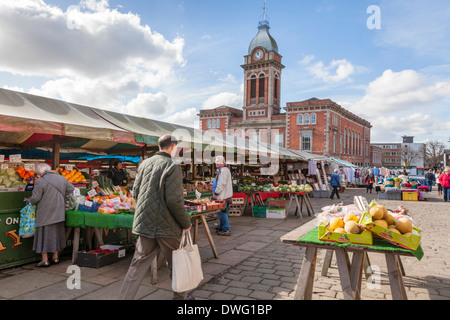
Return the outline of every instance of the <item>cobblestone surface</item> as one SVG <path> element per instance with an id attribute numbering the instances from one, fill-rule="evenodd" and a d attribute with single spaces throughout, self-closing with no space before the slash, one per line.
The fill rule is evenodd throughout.
<path id="1" fill-rule="evenodd" d="M 203 263 L 204 280 L 193 293 L 197 300 L 293 300 L 304 253 L 304 248 L 284 244 L 280 241 L 280 237 L 312 219 L 304 213 L 302 220 L 291 212 L 286 220 L 260 219 L 245 215 L 241 217 L 230 217 L 232 237 L 213 236 L 220 258 L 215 260 L 202 228 L 200 228 L 198 243 Z M 414 218 L 423 231 L 422 247 L 426 256 L 420 261 L 413 257 L 402 257 L 405 273 L 404 280 L 408 299 L 417 300 L 450 300 L 450 254 L 448 248 L 450 241 L 448 233 L 450 226 L 450 204 L 442 202 L 434 191 L 428 201 L 410 202 L 379 200 L 392 209 L 402 205 L 410 209 Z M 70 257 L 63 257 L 61 264 L 45 269 L 36 269 L 33 264 L 0 271 L 0 299 L 14 299 L 109 300 L 118 298 L 118 292 L 131 260 L 131 255 L 119 262 L 97 269 L 81 268 L 82 291 L 67 290 L 66 282 L 71 273 L 67 273 L 67 268 L 70 264 Z M 319 250 L 312 298 L 316 300 L 342 300 L 343 296 L 335 259 L 334 258 L 326 276 L 321 275 L 325 251 Z M 380 272 L 375 275 L 380 278 L 380 286 L 376 288 L 371 287 L 372 282 L 363 280 L 362 289 L 362 299 L 379 300 L 392 299 L 384 256 L 380 254 L 369 254 L 371 264 L 378 267 Z M 159 299 L 171 299 L 170 282 L 167 267 L 162 267 L 158 272 L 158 284 L 151 285 L 150 274 L 144 279 L 136 299 L 148 300 Z M 378 197 L 374 194 L 366 194 L 363 189 L 348 189 L 340 196 L 345 205 L 352 203 L 355 195 L 367 196 L 368 201 Z M 311 199 L 315 212 L 319 213 L 321 208 L 336 202 L 327 198 Z M 214 231 L 214 223 L 210 221 L 210 229 Z"/>

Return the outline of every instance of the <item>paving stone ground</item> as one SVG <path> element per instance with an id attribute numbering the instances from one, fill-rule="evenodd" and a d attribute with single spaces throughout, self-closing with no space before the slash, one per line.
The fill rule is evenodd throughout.
<path id="1" fill-rule="evenodd" d="M 197 300 L 293 300 L 296 284 L 304 253 L 304 248 L 284 244 L 280 241 L 280 237 L 312 219 L 304 213 L 302 220 L 291 212 L 286 220 L 279 220 L 255 218 L 250 216 L 230 217 L 232 237 L 224 237 L 213 235 L 220 259 L 215 259 L 202 229 L 200 226 L 198 243 L 203 263 L 204 280 L 193 293 Z M 118 262 L 98 269 L 81 268 L 81 289 L 69 290 L 67 284 L 71 273 L 67 273 L 67 269 L 71 264 L 70 257 L 63 257 L 61 264 L 45 269 L 38 269 L 32 264 L 0 271 L 0 299 L 9 300 L 106 300 L 117 299 L 119 290 L 131 260 L 130 254 Z M 445 203 L 433 191 L 428 201 L 410 202 L 379 200 L 390 208 L 395 208 L 402 205 L 410 209 L 415 219 L 423 231 L 422 247 L 426 256 L 420 261 L 413 257 L 401 257 L 406 273 L 404 278 L 408 299 L 415 300 L 450 300 L 450 254 L 448 248 L 450 244 L 450 203 Z M 338 270 L 334 258 L 326 276 L 321 275 L 325 251 L 319 250 L 313 293 L 313 300 L 339 300 L 343 299 Z M 365 280 L 362 285 L 362 299 L 379 300 L 392 299 L 384 256 L 380 254 L 369 254 L 371 264 L 379 268 L 377 275 L 381 281 L 379 288 L 373 288 Z M 158 272 L 158 283 L 152 286 L 149 275 L 145 278 L 137 295 L 137 299 L 146 300 L 171 300 L 170 281 L 167 267 L 163 266 Z M 377 194 L 366 194 L 364 189 L 348 189 L 340 196 L 345 204 L 351 204 L 355 195 L 365 195 L 369 201 L 377 198 Z M 317 214 L 322 207 L 337 202 L 326 198 L 313 198 L 311 201 Z M 210 222 L 210 230 L 214 231 L 214 222 Z"/>

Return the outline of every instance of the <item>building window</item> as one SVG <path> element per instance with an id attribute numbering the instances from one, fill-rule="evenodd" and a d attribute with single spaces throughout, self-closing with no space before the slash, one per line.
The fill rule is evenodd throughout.
<path id="1" fill-rule="evenodd" d="M 265 80 L 264 76 L 260 76 L 259 81 L 259 98 L 264 98 L 265 94 Z"/>
<path id="2" fill-rule="evenodd" d="M 220 129 L 220 119 L 217 119 L 216 122 L 216 128 Z"/>
<path id="3" fill-rule="evenodd" d="M 283 147 L 284 145 L 284 134 L 276 134 L 274 137 L 274 144 L 280 147 Z"/>
<path id="4" fill-rule="evenodd" d="M 278 97 L 278 80 L 276 77 L 274 80 L 274 98 L 277 99 Z"/>
<path id="5" fill-rule="evenodd" d="M 303 116 L 304 115 L 300 114 L 298 116 L 298 125 L 303 125 Z"/>
<path id="6" fill-rule="evenodd" d="M 339 142 L 340 148 L 340 152 L 342 155 L 343 151 L 343 136 L 341 133 L 340 138 L 340 144 Z"/>
<path id="7" fill-rule="evenodd" d="M 252 76 L 251 81 L 251 89 L 250 87 L 251 95 L 251 99 L 256 98 L 256 76 Z"/>
<path id="8" fill-rule="evenodd" d="M 216 125 L 216 121 L 215 120 L 211 120 L 212 124 L 212 128 L 215 129 Z"/>
<path id="9" fill-rule="evenodd" d="M 211 127 L 211 120 L 208 120 L 207 123 L 207 129 L 210 129 Z"/>
<path id="10" fill-rule="evenodd" d="M 335 131 L 333 134 L 333 153 L 336 153 L 337 151 L 337 134 Z"/>
<path id="11" fill-rule="evenodd" d="M 312 134 L 310 133 L 302 133 L 301 136 L 301 150 L 303 151 L 307 151 L 311 152 L 312 150 Z"/>
<path id="12" fill-rule="evenodd" d="M 310 118 L 309 114 L 305 114 L 304 119 L 304 123 L 305 125 L 309 125 L 310 123 Z"/>
<path id="13" fill-rule="evenodd" d="M 311 124 L 314 125 L 317 123 L 317 118 L 316 114 L 311 114 Z"/>

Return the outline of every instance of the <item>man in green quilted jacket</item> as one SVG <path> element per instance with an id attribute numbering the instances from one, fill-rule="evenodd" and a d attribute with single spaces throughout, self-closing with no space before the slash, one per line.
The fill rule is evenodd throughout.
<path id="1" fill-rule="evenodd" d="M 154 259 L 160 251 L 166 259 L 171 275 L 172 269 L 172 251 L 179 248 L 183 231 L 189 231 L 191 227 L 190 219 L 184 207 L 182 172 L 180 166 L 175 164 L 172 160 L 176 153 L 178 141 L 170 135 L 163 135 L 158 142 L 160 151 L 150 158 L 142 162 L 139 166 L 133 189 L 133 195 L 136 201 L 136 206 L 132 232 L 138 236 L 135 253 L 119 294 L 120 299 L 130 300 L 134 299 L 144 277 L 148 272 Z M 193 299 L 185 293 L 174 293 L 173 298 L 177 300 L 184 299 Z"/>

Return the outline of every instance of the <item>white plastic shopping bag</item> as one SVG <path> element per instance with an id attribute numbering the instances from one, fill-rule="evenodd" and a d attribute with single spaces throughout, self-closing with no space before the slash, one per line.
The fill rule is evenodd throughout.
<path id="1" fill-rule="evenodd" d="M 203 279 L 203 274 L 201 262 L 201 258 L 199 253 L 198 246 L 193 244 L 190 232 L 183 232 L 179 249 L 172 252 L 172 290 L 175 292 L 184 292 L 195 289 Z"/>

